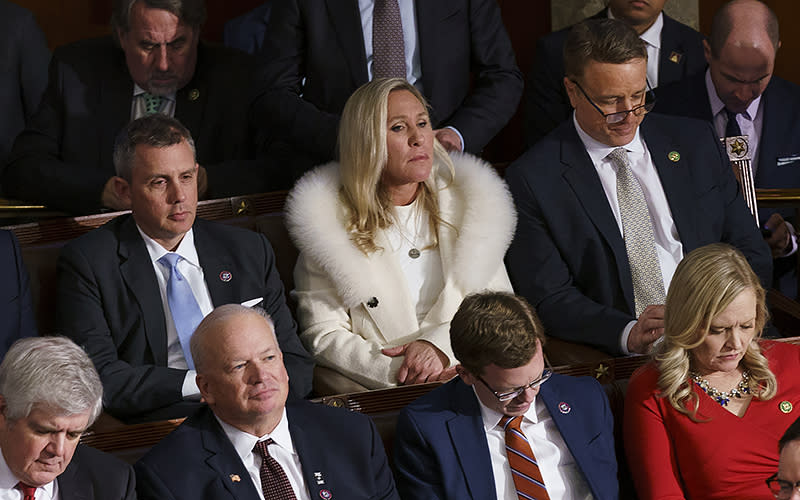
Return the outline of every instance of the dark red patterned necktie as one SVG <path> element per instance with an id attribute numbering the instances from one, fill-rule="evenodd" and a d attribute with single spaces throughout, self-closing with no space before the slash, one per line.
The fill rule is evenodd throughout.
<path id="1" fill-rule="evenodd" d="M 253 451 L 259 453 L 262 459 L 260 470 L 260 476 L 263 494 L 266 500 L 297 500 L 286 474 L 280 465 L 269 453 L 268 446 L 275 443 L 273 439 L 269 439 L 257 442 Z"/>
<path id="2" fill-rule="evenodd" d="M 35 495 L 36 487 L 31 486 L 21 482 L 17 483 L 17 488 L 21 490 L 23 494 L 23 500 L 35 500 Z"/>
<path id="3" fill-rule="evenodd" d="M 372 36 L 373 54 L 373 78 L 406 77 L 404 42 L 402 24 L 398 0 L 375 0 L 373 14 L 373 32 Z"/>

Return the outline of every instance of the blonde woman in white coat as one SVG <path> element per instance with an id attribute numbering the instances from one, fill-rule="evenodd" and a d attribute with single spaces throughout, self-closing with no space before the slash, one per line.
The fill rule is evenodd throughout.
<path id="1" fill-rule="evenodd" d="M 449 322 L 467 293 L 485 289 L 512 290 L 502 261 L 515 229 L 515 211 L 505 184 L 487 163 L 464 153 L 449 155 L 434 137 L 424 97 L 403 79 L 377 79 L 359 88 L 347 102 L 342 115 L 339 136 L 340 163 L 326 164 L 305 175 L 290 193 L 287 203 L 287 223 L 300 254 L 294 273 L 301 338 L 320 366 L 330 368 L 359 385 L 329 386 L 328 392 L 345 391 L 358 387 L 374 388 L 446 380 L 455 375 L 455 360 L 449 342 Z"/>

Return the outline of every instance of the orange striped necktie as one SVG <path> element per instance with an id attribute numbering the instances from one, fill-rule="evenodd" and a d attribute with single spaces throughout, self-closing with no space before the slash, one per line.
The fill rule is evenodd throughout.
<path id="1" fill-rule="evenodd" d="M 550 500 L 538 464 L 528 441 L 520 428 L 522 417 L 512 417 L 507 415 L 502 417 L 500 424 L 504 429 L 505 435 L 507 457 L 512 472 L 512 476 L 519 500 Z"/>

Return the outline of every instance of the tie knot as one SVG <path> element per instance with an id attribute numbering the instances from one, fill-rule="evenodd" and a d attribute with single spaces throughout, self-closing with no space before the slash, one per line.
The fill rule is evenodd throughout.
<path id="1" fill-rule="evenodd" d="M 628 154 L 626 149 L 622 147 L 618 147 L 611 151 L 607 156 L 607 157 L 618 166 L 628 166 L 629 162 Z"/>
<path id="2" fill-rule="evenodd" d="M 505 415 L 500 419 L 500 424 L 503 428 L 506 431 L 515 429 L 519 430 L 520 428 L 522 417 L 517 418 L 516 416 Z"/>
<path id="3" fill-rule="evenodd" d="M 268 449 L 269 445 L 276 443 L 272 438 L 265 439 L 267 440 L 258 441 L 254 447 L 253 451 L 258 452 L 262 458 L 269 457 L 270 455 Z"/>
<path id="4" fill-rule="evenodd" d="M 23 494 L 24 500 L 34 499 L 34 495 L 36 490 L 36 487 L 27 484 L 20 481 L 16 486 Z"/>
<path id="5" fill-rule="evenodd" d="M 163 96 L 153 95 L 146 92 L 141 96 L 143 96 L 145 105 L 145 110 L 146 114 L 152 114 L 156 113 L 160 110 L 163 100 Z"/>
<path id="6" fill-rule="evenodd" d="M 171 268 L 175 268 L 176 264 L 180 261 L 182 257 L 178 254 L 173 252 L 169 252 L 161 257 L 158 262 Z"/>
<path id="7" fill-rule="evenodd" d="M 735 118 L 738 113 L 734 112 L 727 108 L 724 108 L 726 115 L 729 121 L 730 120 L 735 119 Z"/>

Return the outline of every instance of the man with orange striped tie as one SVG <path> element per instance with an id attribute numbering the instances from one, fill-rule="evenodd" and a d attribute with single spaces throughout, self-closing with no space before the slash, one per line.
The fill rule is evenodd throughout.
<path id="1" fill-rule="evenodd" d="M 466 297 L 451 322 L 450 334 L 453 351 L 460 364 L 456 368 L 459 377 L 412 403 L 399 416 L 394 446 L 397 487 L 403 499 L 558 500 L 615 499 L 619 498 L 613 431 L 613 419 L 606 396 L 599 383 L 590 377 L 576 378 L 554 374 L 545 365 L 542 348 L 545 333 L 533 309 L 523 298 L 503 292 L 483 292 Z"/>

